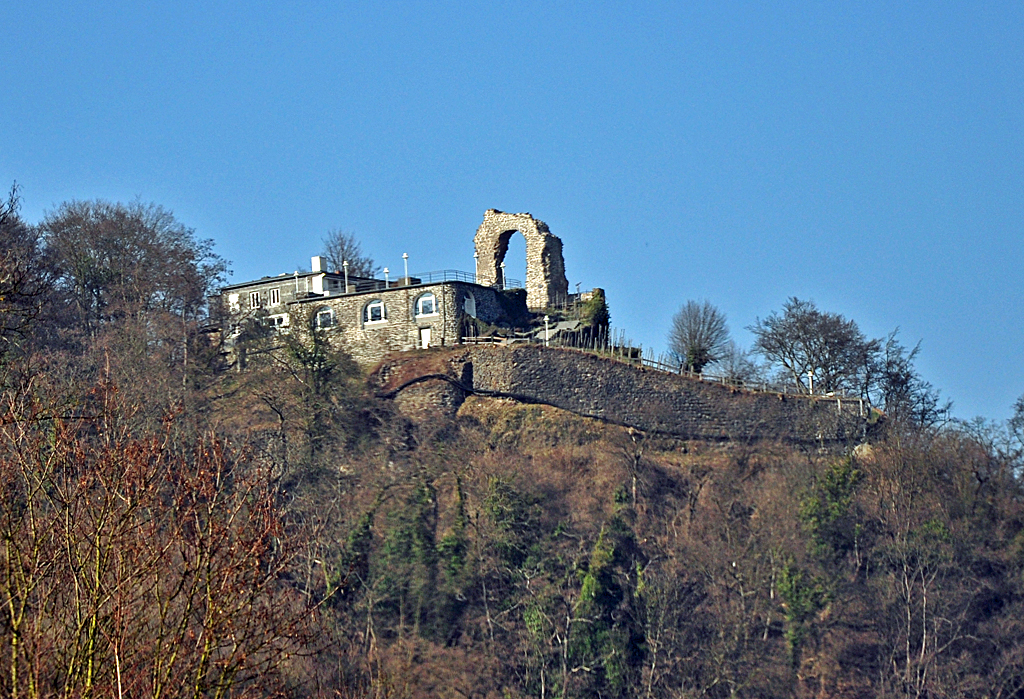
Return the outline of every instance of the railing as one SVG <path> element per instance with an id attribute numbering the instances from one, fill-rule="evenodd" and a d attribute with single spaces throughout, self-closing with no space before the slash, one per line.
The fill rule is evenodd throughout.
<path id="1" fill-rule="evenodd" d="M 477 283 L 475 274 L 464 272 L 457 270 L 442 270 L 410 275 L 411 285 L 435 283 L 449 281 L 456 281 L 472 283 Z"/>
<path id="2" fill-rule="evenodd" d="M 489 335 L 491 336 L 467 336 L 461 338 L 462 344 L 487 344 L 506 345 L 528 343 L 536 343 L 537 341 L 533 336 L 527 335 L 517 334 L 509 337 Z"/>
<path id="3" fill-rule="evenodd" d="M 410 275 L 410 285 L 418 285 L 450 281 L 457 281 L 478 284 L 478 278 L 476 274 L 464 272 L 457 270 L 441 270 Z M 524 284 L 521 280 L 511 279 L 506 279 L 503 288 L 508 289 L 524 288 Z"/>
<path id="4" fill-rule="evenodd" d="M 782 384 L 763 381 L 746 381 L 723 376 L 688 371 L 676 364 L 671 364 L 648 357 L 642 357 L 641 362 L 643 366 L 667 373 L 671 373 L 706 382 L 719 384 L 726 386 L 762 392 L 791 395 L 804 396 L 813 395 L 819 397 L 830 397 L 846 399 L 860 399 L 845 393 L 810 394 L 803 388 L 790 384 Z"/>
<path id="5" fill-rule="evenodd" d="M 383 280 L 375 280 L 354 281 L 348 285 L 353 289 L 350 293 L 361 293 L 371 291 L 376 291 L 383 290 L 394 284 L 392 283 L 387 283 Z"/>
<path id="6" fill-rule="evenodd" d="M 592 295 L 588 292 L 581 293 L 568 293 L 555 298 L 548 305 L 546 309 L 566 312 L 569 317 L 578 318 L 578 312 L 581 305 L 585 303 Z"/>
<path id="7" fill-rule="evenodd" d="M 478 284 L 477 275 L 457 270 L 440 270 L 423 273 L 411 274 L 408 279 L 402 278 L 383 280 L 378 279 L 366 280 L 353 280 L 349 282 L 350 293 L 360 293 L 372 291 L 377 291 L 452 281 Z M 504 289 L 524 288 L 523 281 L 512 279 L 506 279 Z M 335 293 L 332 289 L 331 296 Z M 337 293 L 344 293 L 339 290 Z"/>
<path id="8" fill-rule="evenodd" d="M 832 398 L 850 401 L 862 401 L 862 397 L 842 392 L 833 392 L 809 394 L 806 388 L 792 384 L 783 384 L 764 381 L 749 381 L 711 374 L 698 373 L 689 371 L 677 364 L 672 364 L 649 357 L 641 357 L 641 364 L 646 367 L 667 373 L 671 373 L 706 382 L 719 384 L 725 386 L 758 392 L 821 398 Z"/>
<path id="9" fill-rule="evenodd" d="M 694 380 L 760 393 L 778 394 L 808 398 L 836 400 L 839 410 L 843 410 L 843 402 L 848 406 L 856 406 L 862 417 L 868 407 L 862 397 L 844 393 L 808 394 L 805 387 L 762 381 L 746 381 L 710 374 L 697 373 L 688 371 L 678 364 L 654 358 L 652 352 L 644 357 L 641 347 L 626 343 L 624 332 L 614 332 L 613 339 L 604 334 L 591 346 L 575 346 L 562 342 L 561 333 L 550 336 L 546 343 L 541 330 L 536 333 L 513 333 L 510 337 L 496 336 L 462 337 L 463 344 L 490 344 L 507 345 L 525 343 L 541 344 L 589 353 L 634 366 L 640 366 L 660 372 L 682 376 Z M 601 340 L 612 340 L 601 346 Z"/>

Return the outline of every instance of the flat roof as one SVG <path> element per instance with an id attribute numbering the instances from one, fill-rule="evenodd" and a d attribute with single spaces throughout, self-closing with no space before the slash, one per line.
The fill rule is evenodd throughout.
<path id="1" fill-rule="evenodd" d="M 492 289 L 476 283 L 457 280 L 438 281 L 396 286 L 386 288 L 349 292 L 333 292 L 322 295 L 313 295 L 287 302 L 288 304 L 321 301 L 338 298 L 388 294 L 415 289 L 421 289 L 429 287 L 459 284 L 476 287 L 482 289 Z"/>
<path id="2" fill-rule="evenodd" d="M 269 283 L 276 281 L 284 281 L 316 276 L 322 275 L 328 277 L 344 280 L 345 276 L 343 273 L 322 271 L 318 272 L 302 272 L 284 273 L 274 276 L 267 276 L 257 279 L 244 282 L 239 282 L 221 287 L 221 292 L 254 285 Z M 374 278 L 349 275 L 349 280 L 370 281 L 374 280 Z"/>

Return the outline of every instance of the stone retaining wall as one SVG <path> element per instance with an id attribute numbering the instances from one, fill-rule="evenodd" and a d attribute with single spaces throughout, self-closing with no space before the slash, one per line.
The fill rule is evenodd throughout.
<path id="1" fill-rule="evenodd" d="M 777 440 L 801 443 L 831 443 L 862 438 L 867 429 L 867 419 L 860 401 L 821 397 L 798 397 L 750 392 L 633 366 L 582 352 L 531 345 L 515 347 L 476 347 L 455 349 L 418 367 L 424 358 L 393 357 L 375 373 L 382 393 L 398 396 L 407 389 L 417 396 L 417 413 L 423 414 L 429 383 L 447 383 L 444 410 L 450 410 L 459 402 L 451 390 L 503 396 L 552 405 L 578 414 L 689 439 L 714 440 Z M 451 382 L 439 378 L 418 382 L 416 377 L 446 375 Z"/>

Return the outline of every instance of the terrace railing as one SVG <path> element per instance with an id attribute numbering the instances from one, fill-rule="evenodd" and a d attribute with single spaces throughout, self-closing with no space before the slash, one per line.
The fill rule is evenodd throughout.
<path id="1" fill-rule="evenodd" d="M 349 284 L 350 289 L 349 293 L 358 293 L 424 285 L 452 281 L 471 283 L 478 283 L 476 274 L 450 269 L 411 274 L 408 279 L 402 278 L 390 278 L 386 281 L 381 279 L 363 280 L 352 280 Z M 506 279 L 504 289 L 524 288 L 523 281 L 514 279 Z"/>

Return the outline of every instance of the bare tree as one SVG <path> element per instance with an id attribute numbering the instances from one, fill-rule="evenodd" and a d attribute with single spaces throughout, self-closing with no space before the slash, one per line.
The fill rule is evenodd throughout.
<path id="1" fill-rule="evenodd" d="M 172 213 L 159 206 L 137 202 L 126 204 L 97 201 L 68 201 L 46 215 L 40 226 L 47 252 L 52 255 L 59 273 L 58 284 L 68 295 L 83 324 L 91 328 L 116 319 L 153 311 L 162 311 L 184 319 L 198 318 L 205 309 L 207 299 L 224 280 L 228 264 L 213 252 L 213 241 L 197 239 L 193 231 L 176 220 Z"/>
<path id="2" fill-rule="evenodd" d="M 725 315 L 707 300 L 699 301 L 690 300 L 686 302 L 673 318 L 672 327 L 669 334 L 669 352 L 679 363 L 691 371 L 700 373 L 706 365 L 719 359 L 724 356 L 729 338 Z"/>
<path id="3" fill-rule="evenodd" d="M 908 423 L 919 426 L 933 426 L 947 419 L 953 402 L 940 400 L 940 392 L 922 378 L 913 364 L 920 350 L 920 341 L 912 349 L 908 349 L 897 339 L 898 329 L 885 338 L 885 345 L 880 347 L 869 384 L 872 392 L 872 402 L 883 406 L 888 420 Z"/>
<path id="4" fill-rule="evenodd" d="M 17 220 L 20 203 L 19 187 L 15 181 L 12 185 L 6 201 L 0 201 L 0 227 L 6 226 L 8 222 Z"/>
<path id="5" fill-rule="evenodd" d="M 764 367 L 753 360 L 749 351 L 743 349 L 730 339 L 726 344 L 721 354 L 711 366 L 713 373 L 738 383 L 755 383 L 764 380 Z"/>
<path id="6" fill-rule="evenodd" d="M 0 683 L 6 696 L 159 696 L 174 697 L 272 695 L 279 671 L 302 642 L 311 611 L 288 583 L 302 536 L 283 519 L 276 479 L 249 452 L 210 434 L 197 436 L 172 413 L 161 428 L 137 432 L 129 419 L 138 406 L 122 404 L 116 387 L 99 385 L 89 406 L 98 418 L 39 421 L 34 418 L 45 403 L 22 405 L 9 393 L 0 394 L 0 409 L 7 418 L 0 427 L 0 489 L 5 494 L 0 523 L 0 643 L 8 650 L 0 664 Z"/>
<path id="7" fill-rule="evenodd" d="M 40 244 L 36 229 L 24 223 L 18 213 L 20 202 L 17 184 L 13 184 L 6 201 L 0 201 L 0 352 L 5 351 L 16 335 L 22 335 L 43 309 L 47 296 L 52 289 L 52 271 Z"/>
<path id="8" fill-rule="evenodd" d="M 795 383 L 806 390 L 810 390 L 808 374 L 813 373 L 816 390 L 822 392 L 853 390 L 866 394 L 872 379 L 874 362 L 880 349 L 880 341 L 867 339 L 854 321 L 847 319 L 840 314 L 820 311 L 813 302 L 805 301 L 792 297 L 784 304 L 782 314 L 772 313 L 763 321 L 759 319 L 749 329 L 755 336 L 754 350 L 792 377 Z"/>
<path id="9" fill-rule="evenodd" d="M 363 254 L 359 243 L 353 234 L 345 232 L 339 228 L 328 232 L 323 240 L 324 254 L 331 270 L 338 271 L 342 270 L 343 263 L 347 261 L 349 275 L 371 278 L 378 273 L 380 268 L 370 256 Z"/>

